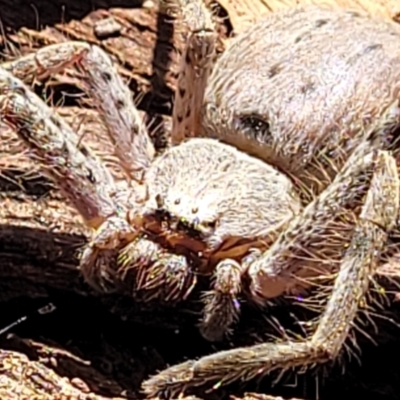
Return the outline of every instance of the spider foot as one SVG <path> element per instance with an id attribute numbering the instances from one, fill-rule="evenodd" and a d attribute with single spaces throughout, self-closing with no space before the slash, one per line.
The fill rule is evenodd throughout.
<path id="1" fill-rule="evenodd" d="M 205 303 L 203 320 L 200 323 L 200 331 L 204 338 L 210 341 L 220 341 L 228 333 L 229 335 L 230 327 L 239 319 L 240 305 L 237 297 L 241 290 L 241 276 L 242 268 L 240 264 L 233 260 L 228 259 L 220 262 L 217 266 L 214 272 L 214 279 L 213 290 L 206 293 L 203 298 Z"/>
<path id="2" fill-rule="evenodd" d="M 192 291 L 196 283 L 196 276 L 193 274 L 185 256 L 173 254 L 168 252 L 159 245 L 143 237 L 138 237 L 124 248 L 119 257 L 119 274 L 125 282 L 129 273 L 133 271 L 134 281 L 134 291 L 138 293 L 143 300 L 148 301 L 157 300 L 165 302 L 172 303 L 185 300 Z"/>
<path id="3" fill-rule="evenodd" d="M 104 222 L 96 232 L 94 237 L 84 250 L 81 256 L 80 263 L 80 269 L 86 281 L 94 288 L 103 292 L 112 292 L 121 286 L 121 281 L 118 275 L 118 256 L 121 249 L 126 243 L 135 239 L 137 233 L 134 229 L 127 221 L 120 217 L 110 217 Z"/>

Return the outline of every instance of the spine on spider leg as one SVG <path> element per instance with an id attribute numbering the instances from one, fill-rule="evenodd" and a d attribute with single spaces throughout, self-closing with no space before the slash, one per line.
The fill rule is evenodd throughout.
<path id="1" fill-rule="evenodd" d="M 92 46 L 90 51 L 79 63 L 87 78 L 87 89 L 95 105 L 99 110 L 107 129 L 109 138 L 114 147 L 115 154 L 122 167 L 131 179 L 140 180 L 140 173 L 147 169 L 154 158 L 155 150 L 144 124 L 134 104 L 130 91 L 123 82 L 110 58 L 103 50 L 96 46 Z"/>
<path id="2" fill-rule="evenodd" d="M 173 124 L 171 138 L 173 144 L 178 144 L 186 138 L 200 136 L 202 105 L 207 84 L 208 78 L 210 74 L 215 54 L 215 45 L 217 38 L 214 29 L 212 14 L 207 8 L 203 0 L 166 0 L 163 5 L 164 10 L 180 17 L 183 21 L 188 31 L 188 37 L 181 58 L 179 70 L 173 115 Z"/>
<path id="3" fill-rule="evenodd" d="M 85 146 L 79 143 L 79 138 L 61 118 L 37 96 L 33 93 L 19 80 L 5 70 L 0 68 L 0 116 L 1 120 L 15 130 L 20 138 L 30 150 L 30 156 L 40 163 L 42 169 L 65 194 L 85 220 L 88 225 L 97 228 L 107 217 L 116 212 L 116 207 L 111 197 L 115 192 L 114 182 L 110 174 Z"/>

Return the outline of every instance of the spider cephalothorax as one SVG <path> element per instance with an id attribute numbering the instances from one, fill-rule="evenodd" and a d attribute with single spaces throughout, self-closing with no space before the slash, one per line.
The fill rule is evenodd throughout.
<path id="1" fill-rule="evenodd" d="M 370 278 L 398 247 L 389 248 L 388 236 L 397 230 L 400 189 L 397 164 L 400 117 L 400 28 L 393 22 L 375 20 L 359 13 L 310 7 L 270 15 L 233 40 L 213 67 L 215 36 L 210 14 L 201 0 L 168 1 L 180 11 L 189 29 L 176 92 L 170 148 L 158 157 L 128 92 L 107 55 L 97 47 L 74 42 L 40 50 L 49 54 L 48 66 L 65 66 L 64 57 L 78 64 L 87 77 L 87 89 L 103 117 L 113 150 L 127 179 L 116 184 L 104 165 L 83 146 L 75 133 L 19 80 L 20 68 L 35 60 L 34 56 L 21 62 L 8 63 L 0 71 L 0 112 L 5 121 L 14 128 L 48 175 L 56 182 L 95 233 L 82 255 L 81 269 L 88 282 L 101 290 L 110 290 L 133 281 L 133 291 L 145 293 L 144 299 L 174 302 L 188 298 L 199 274 L 210 276 L 210 289 L 204 296 L 204 313 L 200 326 L 204 337 L 216 341 L 231 329 L 238 316 L 241 295 L 260 304 L 288 293 L 307 292 L 313 278 L 329 275 L 333 279 L 332 290 L 316 328 L 305 340 L 270 343 L 218 353 L 171 367 L 145 382 L 143 386 L 148 395 L 177 393 L 186 387 L 248 379 L 279 369 L 302 367 L 335 359 L 346 340 L 370 286 Z"/>

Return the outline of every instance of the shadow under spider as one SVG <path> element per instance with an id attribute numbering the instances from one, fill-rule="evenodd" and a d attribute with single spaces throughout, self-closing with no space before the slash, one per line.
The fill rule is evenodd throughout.
<path id="1" fill-rule="evenodd" d="M 172 89 L 168 87 L 166 77 L 170 71 L 172 63 L 172 53 L 174 51 L 174 18 L 158 11 L 157 16 L 157 35 L 153 53 L 152 70 L 152 75 L 150 80 L 151 88 L 149 92 L 144 95 L 142 107 L 146 110 L 146 125 L 151 135 L 156 141 L 155 145 L 157 149 L 165 148 L 167 144 L 167 131 L 160 113 L 168 115 L 172 115 L 174 93 Z M 155 103 L 155 107 L 151 106 Z"/>

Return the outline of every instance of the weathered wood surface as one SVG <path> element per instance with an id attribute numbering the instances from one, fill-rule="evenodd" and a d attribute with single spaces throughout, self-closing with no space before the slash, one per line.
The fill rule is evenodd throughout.
<path id="1" fill-rule="evenodd" d="M 229 18 L 232 25 L 237 33 L 241 32 L 250 24 L 258 19 L 261 15 L 295 6 L 300 4 L 303 5 L 322 4 L 342 7 L 350 9 L 361 10 L 377 16 L 381 16 L 385 18 L 400 19 L 400 3 L 396 0 L 306 0 L 244 0 L 240 1 L 236 0 L 220 0 L 219 2 L 228 12 Z"/>

